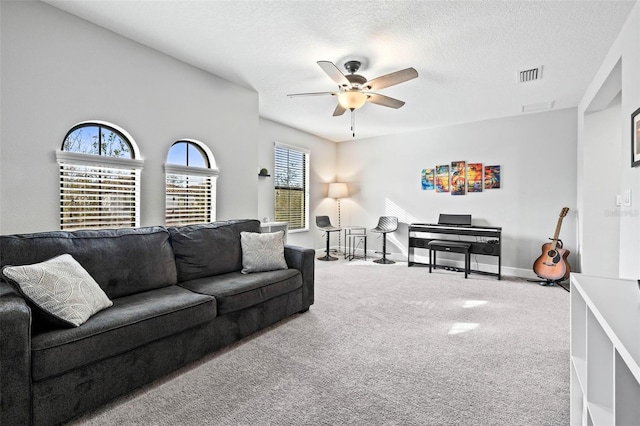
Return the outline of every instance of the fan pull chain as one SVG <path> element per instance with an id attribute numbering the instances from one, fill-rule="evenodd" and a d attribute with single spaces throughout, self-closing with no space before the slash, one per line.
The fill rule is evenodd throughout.
<path id="1" fill-rule="evenodd" d="M 356 138 L 355 137 L 355 110 L 353 109 L 351 109 L 351 125 L 352 137 Z"/>

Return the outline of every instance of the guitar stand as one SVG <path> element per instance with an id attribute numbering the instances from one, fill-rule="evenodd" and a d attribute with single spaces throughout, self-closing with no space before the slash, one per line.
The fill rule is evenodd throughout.
<path id="1" fill-rule="evenodd" d="M 556 285 L 568 292 L 570 292 L 569 288 L 568 288 L 561 284 L 561 280 L 546 280 L 542 278 L 538 279 L 534 279 L 530 280 L 526 280 L 530 282 L 535 282 L 539 284 L 541 286 L 548 286 L 550 287 Z"/>

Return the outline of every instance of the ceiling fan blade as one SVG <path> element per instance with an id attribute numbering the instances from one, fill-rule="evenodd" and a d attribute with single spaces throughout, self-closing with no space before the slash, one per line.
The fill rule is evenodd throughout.
<path id="1" fill-rule="evenodd" d="M 332 62 L 328 61 L 318 61 L 317 63 L 328 76 L 335 82 L 340 86 L 349 87 L 351 85 L 349 81 L 346 77 Z"/>
<path id="2" fill-rule="evenodd" d="M 417 71 L 413 68 L 408 68 L 403 70 L 402 70 L 381 76 L 367 82 L 365 85 L 369 90 L 377 90 L 395 85 L 418 77 Z"/>
<path id="3" fill-rule="evenodd" d="M 382 95 L 373 93 L 368 93 L 368 102 L 383 106 L 397 109 L 403 106 L 405 102 L 397 99 Z"/>
<path id="4" fill-rule="evenodd" d="M 338 103 L 333 113 L 333 116 L 340 116 L 344 114 L 346 110 L 340 103 Z"/>
<path id="5" fill-rule="evenodd" d="M 305 93 L 289 94 L 286 96 L 291 97 L 312 96 L 331 95 L 336 95 L 336 93 L 332 92 L 312 92 L 308 93 Z"/>

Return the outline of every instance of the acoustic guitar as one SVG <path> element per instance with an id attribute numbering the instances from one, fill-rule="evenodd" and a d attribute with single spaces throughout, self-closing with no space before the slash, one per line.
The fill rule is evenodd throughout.
<path id="1" fill-rule="evenodd" d="M 558 239 L 563 219 L 570 208 L 564 207 L 561 211 L 559 216 L 554 235 L 550 243 L 543 244 L 542 249 L 542 253 L 536 260 L 533 265 L 533 270 L 537 276 L 550 281 L 560 281 L 568 278 L 571 271 L 567 258 L 570 253 L 568 250 L 562 248 L 562 241 Z"/>

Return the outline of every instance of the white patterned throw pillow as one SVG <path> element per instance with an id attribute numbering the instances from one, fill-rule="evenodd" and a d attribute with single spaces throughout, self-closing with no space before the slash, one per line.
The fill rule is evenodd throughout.
<path id="1" fill-rule="evenodd" d="M 43 262 L 35 264 L 18 266 L 7 266 L 3 268 L 2 274 L 17 284 L 25 297 L 51 317 L 65 324 L 77 327 L 85 322 L 94 314 L 113 305 L 113 303 L 86 270 L 68 253 Z"/>
<path id="2" fill-rule="evenodd" d="M 272 233 L 241 232 L 242 260 L 243 268 L 241 272 L 245 274 L 255 272 L 260 272 L 284 269 L 288 269 L 286 261 L 284 257 L 284 230 Z"/>

